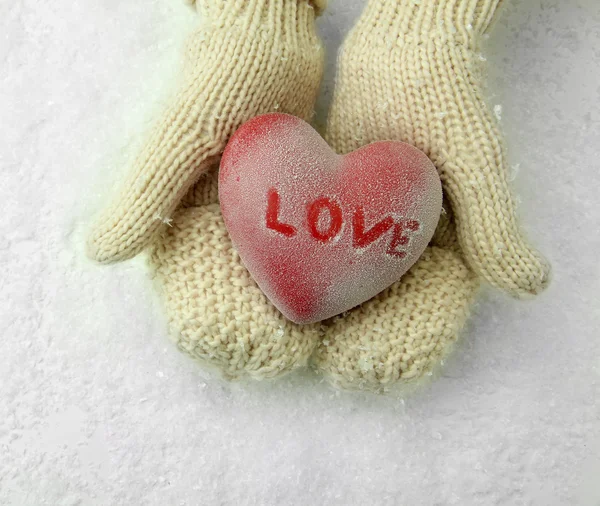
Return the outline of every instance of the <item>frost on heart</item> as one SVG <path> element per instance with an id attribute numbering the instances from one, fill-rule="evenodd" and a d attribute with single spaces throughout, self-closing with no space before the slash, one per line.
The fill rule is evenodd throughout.
<path id="1" fill-rule="evenodd" d="M 391 237 L 385 254 L 400 259 L 406 258 L 406 251 L 398 248 L 409 246 L 410 238 L 407 233 L 420 231 L 420 223 L 415 220 L 398 220 L 389 214 L 368 229 L 365 223 L 365 213 L 362 206 L 357 206 L 351 214 L 352 232 L 352 248 L 357 249 L 364 249 L 378 240 L 391 231 Z M 341 233 L 344 223 L 344 214 L 341 207 L 334 199 L 327 197 L 321 197 L 307 204 L 306 217 L 306 226 L 311 237 L 316 241 L 323 243 L 331 242 Z M 281 195 L 275 187 L 268 190 L 265 222 L 267 228 L 289 238 L 295 237 L 298 233 L 298 229 L 292 225 L 280 221 Z M 327 224 L 323 227 L 323 215 L 328 216 Z"/>
<path id="2" fill-rule="evenodd" d="M 314 323 L 342 313 L 370 299 L 400 279 L 420 257 L 432 237 L 438 222 L 442 205 L 442 187 L 436 168 L 424 153 L 407 144 L 395 141 L 376 142 L 344 155 L 337 155 L 310 125 L 298 118 L 282 114 L 267 114 L 251 120 L 238 129 L 231 139 L 222 157 L 219 174 L 219 196 L 222 215 L 233 245 L 258 286 L 280 311 L 290 320 L 301 324 Z"/>

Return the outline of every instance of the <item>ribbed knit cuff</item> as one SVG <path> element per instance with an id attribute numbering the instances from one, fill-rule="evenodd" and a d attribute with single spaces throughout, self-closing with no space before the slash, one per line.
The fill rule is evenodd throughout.
<path id="1" fill-rule="evenodd" d="M 387 41 L 399 38 L 408 43 L 413 42 L 423 42 L 433 38 L 452 41 L 469 45 L 474 45 L 490 26 L 493 19 L 503 0 L 370 0 L 362 19 L 362 29 L 373 30 L 382 35 Z"/>
<path id="2" fill-rule="evenodd" d="M 328 0 L 285 0 L 287 1 L 306 2 L 313 6 L 317 15 L 321 15 L 327 6 Z M 223 0 L 183 0 L 185 4 L 192 5 L 205 3 L 204 4 L 216 3 L 214 4 L 223 3 Z M 236 0 L 230 0 L 230 3 L 234 3 Z"/>
<path id="3" fill-rule="evenodd" d="M 315 18 L 318 13 L 317 8 L 308 0 L 194 0 L 195 8 L 213 28 L 231 32 L 236 31 L 241 33 L 245 37 L 249 33 L 253 33 L 257 30 L 262 31 L 262 38 L 283 37 L 293 44 L 302 42 L 298 39 L 316 38 L 315 25 Z"/>

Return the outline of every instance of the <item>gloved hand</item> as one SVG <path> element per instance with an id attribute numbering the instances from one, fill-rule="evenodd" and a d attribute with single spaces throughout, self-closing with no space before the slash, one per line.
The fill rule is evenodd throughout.
<path id="1" fill-rule="evenodd" d="M 102 216 L 90 235 L 88 249 L 91 257 L 105 263 L 126 260 L 149 247 L 152 265 L 164 297 L 171 333 L 181 350 L 220 369 L 226 377 L 234 378 L 246 374 L 258 378 L 271 377 L 306 363 L 318 340 L 318 326 L 297 326 L 287 321 L 269 302 L 249 276 L 232 247 L 219 210 L 216 166 L 230 136 L 244 122 L 259 114 L 280 111 L 308 119 L 312 113 L 322 73 L 323 49 L 315 30 L 315 16 L 326 0 L 195 0 L 196 7 L 202 10 L 207 22 L 190 37 L 187 47 L 181 89 L 136 161 L 118 197 Z"/>
<path id="2" fill-rule="evenodd" d="M 421 149 L 432 159 L 440 174 L 447 202 L 434 240 L 417 264 L 397 283 L 375 298 L 330 323 L 314 356 L 314 365 L 335 384 L 342 388 L 380 390 L 398 381 L 416 378 L 434 367 L 455 341 L 464 324 L 481 279 L 515 297 L 533 296 L 548 284 L 549 266 L 541 256 L 529 247 L 519 231 L 507 180 L 507 160 L 500 133 L 481 95 L 482 59 L 479 52 L 481 38 L 488 30 L 503 0 L 369 0 L 366 9 L 344 44 L 339 60 L 338 79 L 328 126 L 328 141 L 339 153 L 347 153 L 371 142 L 388 139 L 405 141 Z"/>

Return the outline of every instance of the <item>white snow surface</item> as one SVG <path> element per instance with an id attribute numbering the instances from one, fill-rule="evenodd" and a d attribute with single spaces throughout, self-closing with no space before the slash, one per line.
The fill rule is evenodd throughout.
<path id="1" fill-rule="evenodd" d="M 437 378 L 415 392 L 382 396 L 337 392 L 308 370 L 272 383 L 224 383 L 181 354 L 167 341 L 164 317 L 141 258 L 112 268 L 95 266 L 83 256 L 82 243 L 89 217 L 106 197 L 169 94 L 184 39 L 198 19 L 181 2 L 151 0 L 1 0 L 0 9 L 0 311 L 0 504 L 5 505 L 462 505 L 600 505 L 600 203 L 600 5 L 597 0 L 514 2 L 501 18 L 485 52 L 490 66 L 490 107 L 499 106 L 509 143 L 521 215 L 530 238 L 552 259 L 554 271 L 552 288 L 536 300 L 518 303 L 490 289 L 485 291 L 463 338 Z M 328 70 L 320 107 L 326 107 L 333 87 L 335 51 L 362 8 L 363 0 L 333 0 L 319 25 L 328 47 Z"/>

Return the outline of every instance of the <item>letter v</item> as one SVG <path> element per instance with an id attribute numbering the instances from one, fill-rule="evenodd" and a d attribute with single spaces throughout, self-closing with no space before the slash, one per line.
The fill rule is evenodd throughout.
<path id="1" fill-rule="evenodd" d="M 365 229 L 365 221 L 364 210 L 360 207 L 355 210 L 353 217 L 353 248 L 363 248 L 373 243 L 390 230 L 394 224 L 393 217 L 389 216 L 379 222 L 366 232 Z"/>

